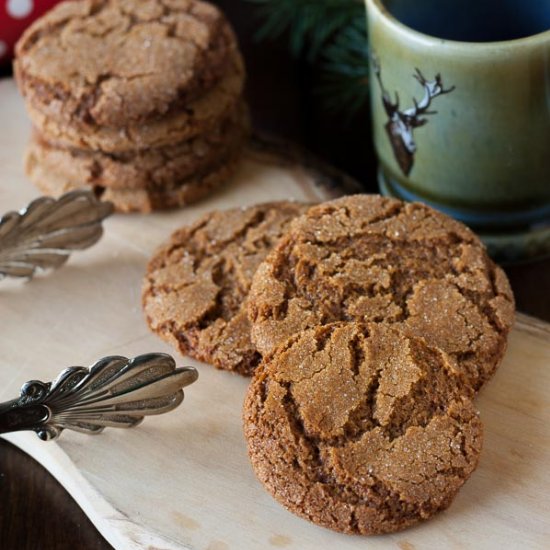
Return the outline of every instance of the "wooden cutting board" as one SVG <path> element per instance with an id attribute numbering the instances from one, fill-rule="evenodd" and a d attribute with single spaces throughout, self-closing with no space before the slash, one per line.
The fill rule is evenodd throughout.
<path id="1" fill-rule="evenodd" d="M 43 443 L 32 432 L 4 436 L 43 464 L 68 490 L 106 538 L 116 548 L 235 550 L 279 548 L 302 550 L 325 548 L 347 549 L 494 548 L 548 548 L 550 536 L 550 326 L 522 316 L 511 334 L 509 350 L 503 365 L 477 400 L 485 426 L 485 443 L 480 465 L 449 510 L 430 521 L 401 533 L 367 539 L 334 533 L 295 517 L 276 503 L 259 485 L 249 465 L 241 428 L 241 407 L 248 380 L 181 357 L 178 363 L 195 365 L 200 371 L 199 381 L 187 389 L 184 405 L 168 415 L 148 419 L 134 431 L 107 430 L 97 438 L 65 431 L 58 442 Z M 250 151 L 229 186 L 198 205 L 175 212 L 145 216 L 117 216 L 107 221 L 104 238 L 90 250 L 75 254 L 62 270 L 37 277 L 32 283 L 0 282 L 0 402 L 18 395 L 21 384 L 30 379 L 51 380 L 63 367 L 90 364 L 102 356 L 112 354 L 133 356 L 150 351 L 172 351 L 148 331 L 140 309 L 140 287 L 145 265 L 154 248 L 175 228 L 209 210 L 288 198 L 316 200 L 337 196 L 343 187 L 306 169 L 283 164 L 268 154 Z M 0 214 L 23 206 L 39 194 L 24 177 L 21 160 L 30 127 L 12 81 L 0 81 Z"/>

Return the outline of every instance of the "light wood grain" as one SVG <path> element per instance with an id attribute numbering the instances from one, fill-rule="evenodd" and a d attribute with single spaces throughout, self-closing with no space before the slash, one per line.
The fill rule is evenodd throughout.
<path id="1" fill-rule="evenodd" d="M 65 432 L 59 442 L 43 443 L 33 434 L 13 434 L 5 437 L 40 461 L 72 494 L 108 541 L 117 548 L 207 549 L 212 550 L 269 548 L 308 549 L 400 548 L 406 550 L 425 548 L 547 548 L 550 537 L 550 474 L 550 331 L 549 326 L 521 316 L 510 338 L 510 346 L 503 365 L 477 400 L 485 426 L 485 443 L 480 465 L 449 510 L 427 523 L 398 534 L 368 539 L 337 534 L 305 522 L 280 507 L 261 487 L 248 464 L 241 426 L 241 407 L 248 380 L 181 358 L 180 364 L 194 364 L 200 371 L 199 381 L 187 390 L 184 404 L 172 414 L 146 420 L 139 428 L 128 431 L 108 430 L 96 438 Z M 77 364 L 87 365 L 106 354 L 135 355 L 149 351 L 172 351 L 148 331 L 140 309 L 140 286 L 145 264 L 153 249 L 176 227 L 189 222 L 207 210 L 286 198 L 314 200 L 331 196 L 325 189 L 313 186 L 308 173 L 270 164 L 264 159 L 250 154 L 229 186 L 199 205 L 176 212 L 146 216 L 118 216 L 107 221 L 105 238 L 90 250 L 74 255 L 61 271 L 39 277 L 29 284 L 7 281 L 0 284 L 0 401 L 16 396 L 22 383 L 32 378 L 50 379 L 66 366 Z M 29 127 L 11 81 L 0 82 L 0 211 L 21 208 L 38 194 L 25 179 L 20 162 Z"/>

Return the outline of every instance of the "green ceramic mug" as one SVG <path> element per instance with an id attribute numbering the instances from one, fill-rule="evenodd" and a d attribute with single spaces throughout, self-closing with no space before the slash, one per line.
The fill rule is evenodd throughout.
<path id="1" fill-rule="evenodd" d="M 521 234 L 550 225 L 550 24 L 550 0 L 366 0 L 371 58 L 371 94 L 374 140 L 379 163 L 379 183 L 383 193 L 408 200 L 422 200 L 467 223 L 482 233 L 496 234 L 500 232 Z"/>

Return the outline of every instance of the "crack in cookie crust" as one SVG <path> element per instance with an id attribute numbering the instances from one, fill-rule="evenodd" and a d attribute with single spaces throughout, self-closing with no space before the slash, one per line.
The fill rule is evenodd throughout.
<path id="1" fill-rule="evenodd" d="M 311 326 L 339 321 L 389 322 L 400 326 L 410 334 L 421 336 L 448 352 L 460 367 L 465 385 L 477 390 L 490 378 L 503 356 L 514 315 L 514 299 L 505 275 L 489 258 L 479 239 L 463 225 L 421 204 L 405 204 L 395 200 L 376 196 L 359 195 L 340 199 L 313 208 L 298 222 L 260 266 L 253 280 L 249 303 L 249 316 L 253 325 L 252 338 L 261 353 L 268 353 L 291 335 Z"/>
<path id="2" fill-rule="evenodd" d="M 188 354 L 223 369 L 235 371 L 250 376 L 261 358 L 250 338 L 250 326 L 246 313 L 246 301 L 254 271 L 279 239 L 292 220 L 306 211 L 307 205 L 283 201 L 207 214 L 193 225 L 175 232 L 168 243 L 158 251 L 150 262 L 143 289 L 143 306 L 150 328 L 184 354 Z"/>
<path id="3" fill-rule="evenodd" d="M 130 150 L 140 150 L 168 146 L 211 131 L 221 119 L 237 108 L 243 88 L 245 71 L 243 61 L 239 53 L 235 50 L 231 56 L 226 72 L 215 86 L 193 101 L 175 110 L 153 119 L 148 119 L 146 123 L 130 121 L 120 128 L 86 123 L 74 116 L 68 121 L 60 120 L 59 110 L 63 108 L 64 101 L 52 102 L 47 112 L 43 109 L 37 109 L 34 105 L 33 97 L 37 92 L 35 88 L 29 87 L 22 89 L 27 101 L 26 109 L 33 124 L 47 140 L 60 146 L 101 151 L 107 153 L 124 153 Z"/>
<path id="4" fill-rule="evenodd" d="M 88 0 L 76 3 L 65 2 L 30 27 L 18 43 L 16 70 L 22 88 L 36 91 L 30 96 L 36 109 L 56 114 L 68 122 L 75 118 L 85 123 L 118 127 L 165 114 L 191 101 L 213 86 L 223 74 L 229 57 L 236 48 L 236 40 L 224 16 L 215 6 L 195 0 L 179 0 L 172 2 L 153 0 L 138 3 L 126 0 Z"/>
<path id="5" fill-rule="evenodd" d="M 256 371 L 244 404 L 244 429 L 251 461 L 258 478 L 275 498 L 293 512 L 323 526 L 348 533 L 373 534 L 397 531 L 429 517 L 447 507 L 477 465 L 482 443 L 482 426 L 470 397 L 465 396 L 453 361 L 441 351 L 426 345 L 425 340 L 406 336 L 396 327 L 349 322 L 331 324 L 311 329 L 291 338 L 265 359 Z"/>

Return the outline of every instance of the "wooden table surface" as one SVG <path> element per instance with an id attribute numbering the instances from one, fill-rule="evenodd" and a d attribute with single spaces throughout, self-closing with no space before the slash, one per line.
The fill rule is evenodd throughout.
<path id="1" fill-rule="evenodd" d="M 217 2 L 225 10 L 237 29 L 245 55 L 249 72 L 248 97 L 256 127 L 298 142 L 338 167 L 352 174 L 364 184 L 366 191 L 375 192 L 376 188 L 368 125 L 364 114 L 347 123 L 339 116 L 325 113 L 314 89 L 318 75 L 304 64 L 290 59 L 284 45 L 281 41 L 258 47 L 252 38 L 256 24 L 249 5 L 236 0 L 221 0 Z M 8 443 L 0 440 L 0 548 L 7 550 L 41 549 L 100 550 L 111 548 L 63 488 L 36 462 Z M 550 321 L 550 259 L 539 262 L 507 268 L 520 311 Z M 4 76 L 9 76 L 4 69 Z"/>

